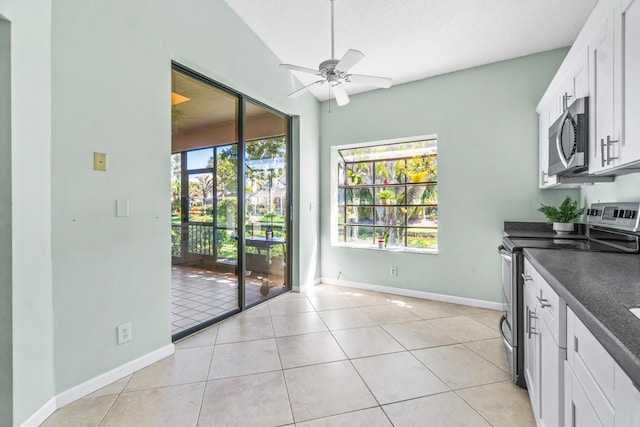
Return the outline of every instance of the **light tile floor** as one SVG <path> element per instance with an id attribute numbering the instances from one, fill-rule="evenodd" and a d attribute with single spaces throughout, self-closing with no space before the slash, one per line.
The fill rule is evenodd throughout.
<path id="1" fill-rule="evenodd" d="M 174 265 L 172 271 L 171 312 L 172 334 L 176 334 L 213 318 L 238 307 L 238 286 L 236 274 L 229 272 L 220 272 L 202 268 Z M 282 286 L 273 287 L 267 296 L 261 296 L 260 289 L 262 282 L 262 276 L 253 275 L 246 277 L 245 297 L 247 305 L 270 298 L 285 290 Z"/>
<path id="2" fill-rule="evenodd" d="M 60 426 L 297 426 L 301 427 L 336 426 L 505 426 L 535 426 L 527 393 L 511 383 L 504 360 L 502 345 L 497 329 L 500 312 L 469 307 L 325 285 L 319 285 L 306 294 L 287 293 L 235 316 L 177 343 L 175 355 L 147 367 L 55 412 L 43 425 L 47 427 Z"/>

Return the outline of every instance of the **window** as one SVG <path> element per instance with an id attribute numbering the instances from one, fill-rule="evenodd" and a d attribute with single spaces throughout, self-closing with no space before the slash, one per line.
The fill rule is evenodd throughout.
<path id="1" fill-rule="evenodd" d="M 435 138 L 416 139 L 351 146 L 335 147 L 334 154 L 335 191 L 332 242 L 336 245 L 407 250 L 427 252 L 437 252 L 438 242 L 437 142 Z"/>

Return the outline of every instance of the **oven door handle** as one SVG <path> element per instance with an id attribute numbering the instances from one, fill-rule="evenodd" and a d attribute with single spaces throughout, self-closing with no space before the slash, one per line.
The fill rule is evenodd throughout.
<path id="1" fill-rule="evenodd" d="M 498 251 L 502 258 L 503 258 L 507 261 L 511 262 L 512 261 L 511 254 L 508 250 L 505 249 L 503 245 L 501 245 L 498 247 Z"/>
<path id="2" fill-rule="evenodd" d="M 499 322 L 499 326 L 500 334 L 502 338 L 504 344 L 508 349 L 511 353 L 513 351 L 513 347 L 508 341 L 504 334 L 503 329 L 503 324 L 506 320 L 506 316 L 503 314 Z"/>

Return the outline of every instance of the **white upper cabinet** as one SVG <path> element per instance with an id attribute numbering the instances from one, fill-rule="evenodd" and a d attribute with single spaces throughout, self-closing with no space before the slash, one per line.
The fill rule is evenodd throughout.
<path id="1" fill-rule="evenodd" d="M 621 164 L 631 164 L 640 161 L 640 0 L 622 0 L 620 19 L 620 31 L 622 42 L 622 59 L 623 79 L 622 84 L 623 98 L 622 141 L 620 149 Z"/>
<path id="2" fill-rule="evenodd" d="M 576 51 L 567 57 L 563 66 L 567 70 L 563 73 L 564 79 L 557 81 L 555 88 L 548 91 L 550 95 L 538 106 L 539 122 L 539 162 L 540 166 L 539 183 L 539 188 L 572 188 L 579 187 L 581 183 L 562 183 L 556 175 L 549 175 L 548 171 L 549 165 L 549 128 L 562 114 L 566 108 L 578 98 L 588 97 L 589 92 L 588 53 L 586 48 L 581 51 Z"/>
<path id="3" fill-rule="evenodd" d="M 640 72 L 640 0 L 613 0 L 605 3 L 607 7 L 606 13 L 600 18 L 592 31 L 589 49 L 590 88 L 591 96 L 590 109 L 590 163 L 589 172 L 594 174 L 609 173 L 620 174 L 637 171 L 640 167 L 640 122 L 638 118 L 640 114 Z"/>
<path id="4" fill-rule="evenodd" d="M 549 176 L 548 170 L 549 168 L 549 146 L 547 142 L 549 133 L 550 119 L 552 116 L 551 108 L 547 106 L 544 106 L 539 114 L 539 133 L 540 137 L 539 150 L 539 188 L 551 188 L 557 186 L 558 183 L 556 175 Z"/>
<path id="5" fill-rule="evenodd" d="M 640 171 L 640 92 L 640 0 L 600 0 L 595 8 L 548 88 L 536 110 L 540 116 L 540 166 L 539 187 L 544 188 L 559 188 L 564 181 L 548 176 L 548 128 L 562 113 L 565 106 L 582 97 L 589 96 L 589 174 L 608 176 Z"/>
<path id="6" fill-rule="evenodd" d="M 589 173 L 600 173 L 611 169 L 617 166 L 620 160 L 619 155 L 620 136 L 621 130 L 619 125 L 620 119 L 619 105 L 621 93 L 617 89 L 620 84 L 620 72 L 616 69 L 619 67 L 616 52 L 615 22 L 616 9 L 609 10 L 596 26 L 589 44 L 589 68 L 591 72 L 590 125 Z"/>

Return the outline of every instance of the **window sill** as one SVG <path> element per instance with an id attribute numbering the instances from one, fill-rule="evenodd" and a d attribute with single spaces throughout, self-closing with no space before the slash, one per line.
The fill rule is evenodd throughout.
<path id="1" fill-rule="evenodd" d="M 405 253 L 429 254 L 436 255 L 438 254 L 438 249 L 417 248 L 405 247 L 392 247 L 380 248 L 376 245 L 361 245 L 341 243 L 332 243 L 332 247 L 336 247 L 354 249 L 361 249 L 378 251 L 382 252 Z"/>

